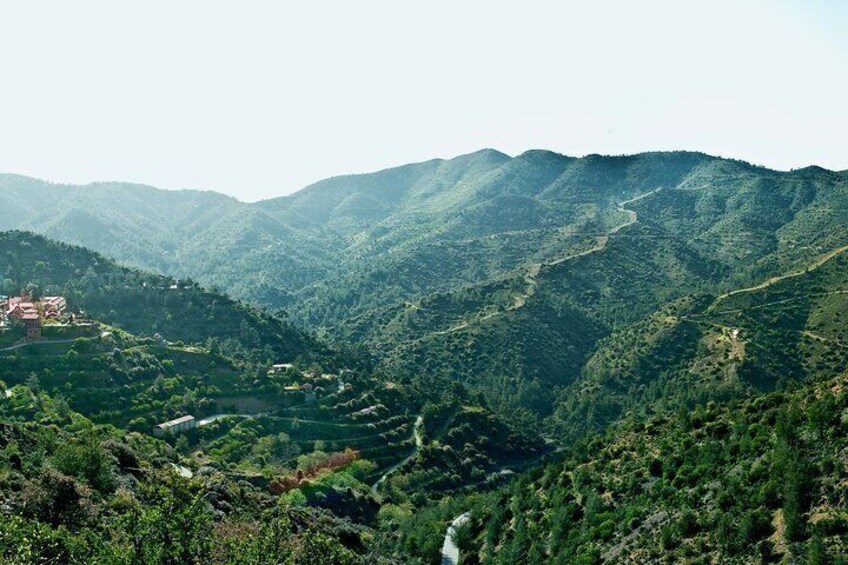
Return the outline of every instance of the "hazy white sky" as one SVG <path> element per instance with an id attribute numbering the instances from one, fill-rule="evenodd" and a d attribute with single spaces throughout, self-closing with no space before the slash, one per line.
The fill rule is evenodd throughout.
<path id="1" fill-rule="evenodd" d="M 815 163 L 833 169 L 848 169 L 848 2 L 840 0 L 773 0 L 521 2 L 467 1 L 300 2 L 183 0 L 128 2 L 78 0 L 47 2 L 0 1 L 0 170 L 65 182 L 128 180 L 169 188 L 211 188 L 249 201 L 284 194 L 321 178 L 495 147 L 512 155 L 536 147 L 572 155 L 629 153 L 662 149 L 694 149 L 784 169 Z"/>

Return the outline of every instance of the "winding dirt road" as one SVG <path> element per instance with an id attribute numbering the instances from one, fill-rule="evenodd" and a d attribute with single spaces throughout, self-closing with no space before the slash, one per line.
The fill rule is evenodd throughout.
<path id="1" fill-rule="evenodd" d="M 372 491 L 376 492 L 381 484 L 386 480 L 388 476 L 414 458 L 418 453 L 423 444 L 423 437 L 421 431 L 424 421 L 422 416 L 418 415 L 415 422 L 413 430 L 413 434 L 415 441 L 415 446 L 411 454 L 399 462 L 389 468 L 372 486 Z"/>
<path id="2" fill-rule="evenodd" d="M 848 245 L 833 250 L 819 257 L 805 269 L 770 278 L 763 282 L 754 286 L 738 289 L 719 295 L 711 308 L 724 299 L 738 294 L 752 292 L 764 289 L 783 280 L 800 276 L 820 267 L 832 259 L 848 250 Z"/>
<path id="3" fill-rule="evenodd" d="M 606 234 L 596 235 L 596 244 L 590 248 L 580 252 L 567 255 L 551 261 L 530 264 L 524 277 L 525 287 L 524 291 L 514 296 L 512 304 L 504 309 L 485 314 L 469 321 L 464 321 L 446 330 L 432 332 L 432 335 L 443 335 L 460 331 L 467 328 L 472 324 L 494 318 L 508 312 L 517 310 L 525 306 L 527 302 L 535 293 L 537 285 L 537 278 L 543 269 L 553 267 L 568 261 L 603 251 L 606 247 L 611 237 L 625 228 L 638 223 L 638 216 L 636 212 L 626 208 L 626 206 L 661 191 L 661 187 L 618 203 L 616 208 L 627 215 L 627 221 L 615 226 Z"/>

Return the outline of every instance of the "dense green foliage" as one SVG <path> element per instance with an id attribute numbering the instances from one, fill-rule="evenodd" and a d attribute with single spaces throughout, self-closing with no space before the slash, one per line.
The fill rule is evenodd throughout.
<path id="1" fill-rule="evenodd" d="M 44 342 L 17 347 L 22 327 L 0 332 L 0 376 L 14 393 L 0 400 L 5 459 L 0 459 L 0 550 L 8 561 L 26 562 L 35 555 L 95 562 L 223 562 L 257 562 L 283 553 L 302 563 L 327 550 L 330 562 L 376 561 L 437 562 L 444 530 L 453 518 L 471 509 L 473 519 L 458 535 L 465 563 L 513 563 L 837 561 L 846 550 L 844 372 L 848 362 L 848 223 L 848 176 L 813 167 L 784 173 L 700 154 L 680 152 L 575 159 L 537 150 L 511 158 L 492 150 L 443 161 L 437 160 L 369 174 L 328 179 L 288 197 L 249 205 L 211 193 L 169 192 L 131 185 L 58 186 L 11 175 L 0 176 L 1 228 L 30 229 L 95 248 L 121 261 L 170 274 L 154 275 L 119 266 L 99 255 L 24 232 L 0 233 L 0 293 L 63 294 L 98 327 L 46 326 Z M 163 442 L 147 436 L 153 423 L 186 413 L 217 418 L 194 430 Z M 318 382 L 324 373 L 340 373 L 347 388 L 329 376 L 317 402 L 304 402 L 303 384 Z M 172 476 L 170 462 L 196 472 L 191 481 Z M 248 306 L 191 280 L 219 287 L 256 305 Z M 268 372 L 271 362 L 297 368 Z"/>
<path id="2" fill-rule="evenodd" d="M 209 468 L 190 480 L 179 477 L 171 468 L 171 461 L 179 461 L 179 455 L 168 445 L 144 435 L 101 426 L 72 411 L 61 400 L 17 386 L 9 398 L 0 399 L 0 505 L 0 561 L 11 564 L 50 563 L 146 563 L 150 564 L 223 563 L 275 564 L 280 563 L 374 563 L 377 558 L 369 554 L 367 529 L 319 510 L 290 507 L 251 485 Z"/>
<path id="3" fill-rule="evenodd" d="M 840 213 L 848 206 L 848 181 L 844 175 L 813 167 L 785 173 L 697 153 L 677 152 L 575 159 L 544 151 L 530 151 L 514 158 L 489 149 L 447 161 L 435 160 L 374 173 L 327 179 L 287 197 L 247 205 L 212 193 L 162 191 L 131 185 L 56 186 L 12 175 L 0 178 L 5 209 L 22 211 L 6 215 L 5 221 L 108 252 L 123 261 L 197 279 L 272 308 L 286 308 L 291 318 L 339 345 L 365 347 L 385 371 L 408 378 L 423 370 L 468 384 L 501 413 L 524 423 L 548 418 L 550 431 L 569 424 L 558 399 L 571 395 L 600 341 L 693 292 L 715 295 L 805 266 L 811 259 L 848 243 L 848 232 Z M 26 209 L 34 193 L 52 207 L 37 214 Z"/>
<path id="4" fill-rule="evenodd" d="M 383 506 L 426 505 L 446 490 L 466 487 L 506 464 L 544 454 L 546 447 L 529 433 L 515 430 L 460 386 L 421 376 L 401 384 L 367 371 L 367 364 L 330 349 L 282 320 L 198 286 L 123 268 L 87 250 L 55 243 L 25 232 L 0 233 L 8 264 L 5 268 L 7 293 L 23 285 L 37 297 L 45 293 L 67 295 L 71 312 L 102 313 L 111 323 L 94 320 L 76 324 L 46 323 L 41 341 L 26 342 L 20 323 L 0 330 L 0 421 L 9 458 L 0 460 L 0 493 L 8 503 L 0 512 L 3 528 L 0 550 L 8 562 L 51 561 L 159 563 L 219 562 L 224 563 L 356 563 L 392 552 L 395 528 L 377 517 Z M 195 429 L 155 441 L 150 435 L 155 423 L 184 414 L 211 418 Z M 416 415 L 432 429 L 417 448 Z M 431 458 L 440 442 L 456 456 Z M 305 385 L 317 385 L 315 401 L 305 401 Z M 400 479 L 418 473 L 424 465 L 427 480 Z M 273 361 L 293 361 L 292 366 L 270 370 Z M 160 316 L 174 322 L 166 328 L 153 325 Z M 143 299 L 140 288 L 163 301 Z M 144 338 L 121 328 L 148 331 Z M 176 342 L 149 334 L 160 330 Z M 173 477 L 175 469 L 194 478 Z"/>
<path id="5" fill-rule="evenodd" d="M 645 319 L 615 332 L 601 343 L 587 363 L 575 385 L 563 391 L 557 410 L 556 418 L 561 436 L 573 438 L 599 429 L 628 412 L 645 415 L 652 410 L 675 410 L 711 400 L 727 400 L 760 390 L 769 390 L 790 380 L 819 380 L 833 377 L 848 367 L 848 321 L 842 313 L 848 308 L 848 254 L 841 253 L 813 268 L 791 272 L 787 278 L 768 280 L 770 284 L 738 289 L 736 294 L 718 297 L 692 296 L 671 303 Z"/>
<path id="6" fill-rule="evenodd" d="M 0 233 L 0 293 L 13 294 L 24 288 L 37 295 L 61 294 L 67 298 L 71 309 L 139 335 L 150 336 L 158 333 L 168 340 L 207 344 L 210 339 L 229 354 L 271 362 L 281 358 L 291 360 L 300 357 L 305 361 L 330 360 L 330 351 L 307 334 L 281 319 L 233 300 L 218 292 L 201 287 L 191 280 L 178 280 L 118 266 L 112 261 L 82 248 L 58 243 L 32 234 L 17 232 Z"/>
<path id="7" fill-rule="evenodd" d="M 634 418 L 612 428 L 605 436 L 577 444 L 563 455 L 563 460 L 526 475 L 501 492 L 467 501 L 463 508 L 472 510 L 472 519 L 462 537 L 465 544 L 464 563 L 557 563 L 644 562 L 731 563 L 776 562 L 839 563 L 848 548 L 848 507 L 845 496 L 845 459 L 848 404 L 848 377 L 843 376 L 817 384 L 761 395 L 742 403 L 700 405 L 694 410 L 640 420 Z"/>

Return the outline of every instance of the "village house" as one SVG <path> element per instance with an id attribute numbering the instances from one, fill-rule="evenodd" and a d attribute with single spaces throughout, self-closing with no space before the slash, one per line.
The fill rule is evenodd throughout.
<path id="1" fill-rule="evenodd" d="M 30 312 L 23 314 L 22 318 L 21 318 L 25 327 L 27 341 L 39 341 L 42 336 L 42 332 L 41 319 L 37 312 Z"/>
<path id="2" fill-rule="evenodd" d="M 195 417 L 191 415 L 188 415 L 158 424 L 153 427 L 153 432 L 156 437 L 161 437 L 167 435 L 172 435 L 195 428 L 197 424 Z"/>
<path id="3" fill-rule="evenodd" d="M 55 296 L 45 297 L 40 300 L 34 300 L 27 292 L 22 291 L 19 297 L 4 297 L 0 302 L 1 318 L 8 320 L 18 320 L 23 324 L 26 331 L 26 340 L 31 341 L 39 341 L 42 337 L 42 323 L 44 319 L 57 319 L 63 316 L 67 308 L 67 303 L 65 298 L 61 296 Z"/>
<path id="4" fill-rule="evenodd" d="M 22 292 L 20 296 L 14 297 L 3 297 L 0 301 L 0 305 L 4 308 L 7 315 L 12 318 L 23 319 L 24 315 L 35 313 L 42 317 L 58 317 L 64 314 L 67 308 L 67 302 L 65 298 L 61 296 L 53 296 L 45 297 L 40 300 L 34 300 L 27 292 Z"/>
<path id="5" fill-rule="evenodd" d="M 42 297 L 41 303 L 45 317 L 59 317 L 63 315 L 67 307 L 67 303 L 65 298 L 61 296 Z"/>
<path id="6" fill-rule="evenodd" d="M 22 319 L 28 314 L 39 314 L 34 303 L 30 297 L 26 296 L 21 296 L 19 297 L 13 297 L 8 300 L 7 307 L 7 314 L 9 318 Z"/>

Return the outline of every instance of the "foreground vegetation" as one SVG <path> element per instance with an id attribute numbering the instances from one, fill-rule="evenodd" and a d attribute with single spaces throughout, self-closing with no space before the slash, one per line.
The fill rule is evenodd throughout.
<path id="1" fill-rule="evenodd" d="M 509 426 L 462 386 L 422 377 L 401 382 L 368 370 L 368 362 L 329 348 L 280 319 L 185 281 L 181 283 L 120 267 L 88 251 L 17 232 L 0 235 L 11 261 L 2 292 L 24 287 L 36 297 L 46 292 L 67 295 L 70 309 L 79 314 L 86 305 L 84 323 L 46 323 L 41 341 L 26 342 L 22 325 L 13 322 L 0 333 L 0 500 L 0 554 L 5 562 L 200 563 L 343 563 L 409 561 L 394 550 L 398 522 L 448 492 L 469 487 L 517 461 L 538 460 L 550 449 L 531 433 Z M 176 435 L 153 439 L 153 424 L 185 414 L 192 414 L 201 425 Z M 226 323 L 215 327 L 216 305 L 225 309 Z M 139 292 L 157 297 L 150 308 Z M 94 318 L 92 312 L 103 312 L 109 323 Z M 158 326 L 158 315 L 173 322 Z"/>
<path id="2" fill-rule="evenodd" d="M 68 408 L 65 402 L 20 386 L 12 389 L 11 397 L 0 400 L 0 505 L 0 561 L 13 564 L 50 563 L 346 563 L 375 562 L 369 555 L 367 530 L 323 511 L 290 505 L 208 466 L 191 479 L 182 478 L 172 469 L 180 455 L 169 445 L 145 435 L 96 424 Z"/>
<path id="3" fill-rule="evenodd" d="M 799 562 L 815 564 L 842 563 L 848 549 L 848 507 L 845 487 L 848 420 L 848 374 L 817 384 L 790 388 L 722 406 L 711 402 L 694 410 L 624 421 L 603 436 L 579 443 L 562 454 L 562 461 L 526 474 L 507 488 L 487 496 L 469 498 L 453 509 L 471 510 L 472 519 L 460 533 L 463 563 L 716 563 Z M 449 517 L 440 515 L 439 526 Z"/>

